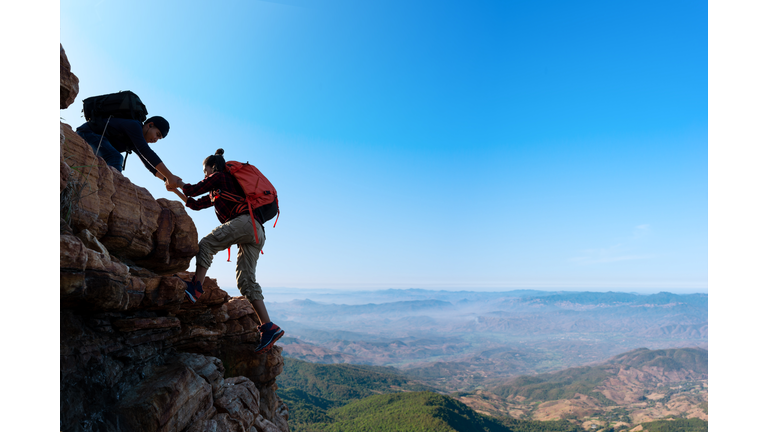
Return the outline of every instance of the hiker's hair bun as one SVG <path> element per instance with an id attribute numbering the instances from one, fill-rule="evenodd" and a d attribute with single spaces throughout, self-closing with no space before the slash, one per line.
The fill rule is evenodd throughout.
<path id="1" fill-rule="evenodd" d="M 215 155 L 222 155 L 224 154 L 224 150 L 220 148 L 216 150 Z"/>

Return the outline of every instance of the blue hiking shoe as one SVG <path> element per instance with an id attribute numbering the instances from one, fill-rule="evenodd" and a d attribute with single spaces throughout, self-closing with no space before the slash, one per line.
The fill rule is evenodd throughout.
<path id="1" fill-rule="evenodd" d="M 284 331 L 280 327 L 270 322 L 258 327 L 259 328 L 261 339 L 259 345 L 256 349 L 256 354 L 260 354 L 267 351 L 272 348 L 275 342 L 284 335 Z"/>
<path id="2" fill-rule="evenodd" d="M 184 281 L 187 287 L 185 290 L 185 293 L 190 301 L 194 303 L 201 297 L 204 292 L 201 283 L 193 278 L 191 282 Z"/>

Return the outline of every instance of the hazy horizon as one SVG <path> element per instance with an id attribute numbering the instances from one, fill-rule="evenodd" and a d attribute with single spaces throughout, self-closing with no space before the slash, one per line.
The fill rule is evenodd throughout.
<path id="1" fill-rule="evenodd" d="M 541 288 L 517 287 L 505 289 L 459 288 L 423 288 L 419 287 L 401 288 L 305 288 L 283 287 L 262 287 L 266 303 L 276 303 L 289 302 L 293 300 L 311 300 L 321 303 L 326 302 L 342 304 L 376 303 L 374 295 L 394 291 L 405 291 L 413 290 L 418 291 L 456 293 L 464 292 L 471 293 L 501 293 L 517 291 L 584 293 L 606 293 L 610 292 L 640 295 L 652 295 L 664 292 L 679 295 L 701 294 L 708 295 L 707 290 L 661 289 L 645 289 L 625 290 L 615 289 Z M 241 296 L 239 290 L 235 287 L 220 287 L 232 297 Z"/>

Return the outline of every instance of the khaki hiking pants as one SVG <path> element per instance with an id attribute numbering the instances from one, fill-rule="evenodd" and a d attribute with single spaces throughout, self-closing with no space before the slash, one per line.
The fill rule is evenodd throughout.
<path id="1" fill-rule="evenodd" d="M 209 269 L 215 254 L 235 244 L 238 245 L 236 268 L 236 279 L 238 290 L 251 302 L 264 299 L 260 285 L 256 281 L 255 272 L 259 254 L 265 243 L 265 236 L 263 227 L 257 221 L 256 225 L 259 241 L 257 244 L 254 234 L 252 222 L 249 213 L 237 217 L 217 227 L 199 242 L 199 251 L 196 257 L 196 264 Z"/>

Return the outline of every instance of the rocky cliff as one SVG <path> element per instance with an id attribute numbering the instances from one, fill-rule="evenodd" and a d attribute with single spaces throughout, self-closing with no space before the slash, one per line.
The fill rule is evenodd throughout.
<path id="1" fill-rule="evenodd" d="M 245 297 L 231 297 L 217 286 L 215 279 L 205 278 L 203 297 L 194 305 L 185 300 L 183 279 L 190 280 L 192 274 L 185 271 L 197 250 L 197 230 L 181 202 L 153 198 L 149 192 L 106 165 L 68 125 L 61 123 L 60 136 L 60 427 L 62 431 L 207 431 L 288 432 L 288 410 L 276 394 L 275 379 L 283 370 L 280 346 L 262 355 L 253 354 L 259 341 L 256 314 Z M 77 95 L 79 83 L 61 47 L 61 109 L 68 107 Z"/>

